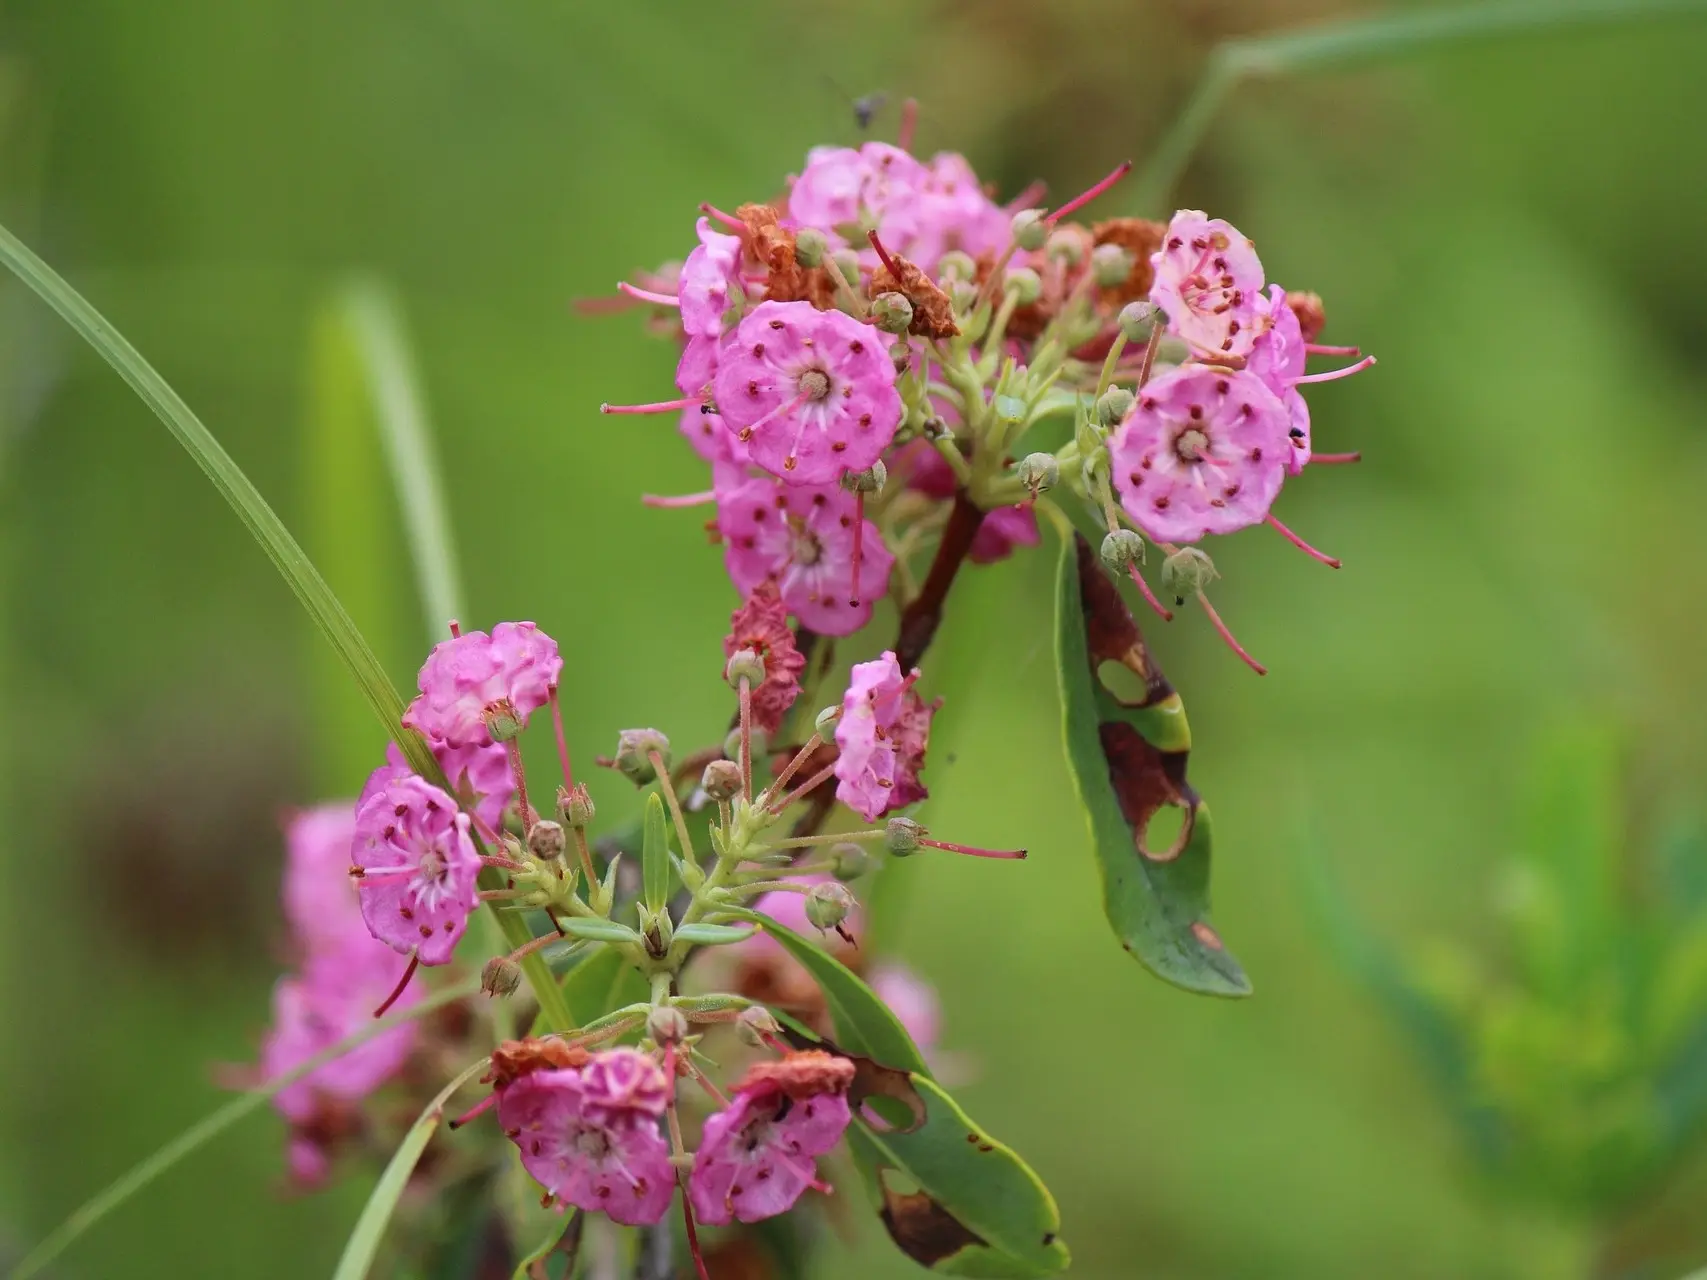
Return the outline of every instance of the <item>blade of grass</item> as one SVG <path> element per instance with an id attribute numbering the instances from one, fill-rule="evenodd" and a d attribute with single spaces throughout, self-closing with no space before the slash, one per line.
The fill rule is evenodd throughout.
<path id="1" fill-rule="evenodd" d="M 85 1202 L 16 1266 L 9 1280 L 25 1280 L 39 1274 L 84 1233 L 174 1165 L 270 1101 L 276 1094 L 332 1061 L 393 1028 L 423 1016 L 453 1001 L 474 996 L 480 988 L 476 980 L 437 990 L 415 1005 L 377 1020 L 258 1089 L 242 1093 L 178 1135 Z"/>
<path id="2" fill-rule="evenodd" d="M 1220 42 L 1209 55 L 1203 74 L 1186 105 L 1140 170 L 1133 187 L 1136 208 L 1152 216 L 1161 209 L 1225 99 L 1249 76 L 1275 76 L 1372 62 L 1471 40 L 1688 13 L 1707 13 L 1707 0 L 1476 0 L 1463 6 L 1352 19 Z"/>
<path id="3" fill-rule="evenodd" d="M 405 1135 L 382 1174 L 353 1229 L 333 1275 L 333 1280 L 361 1280 L 366 1276 L 399 1200 L 424 1150 L 444 1119 L 445 1106 L 456 1091 L 488 1065 L 489 1059 L 482 1057 L 452 1079 L 426 1107 Z"/>

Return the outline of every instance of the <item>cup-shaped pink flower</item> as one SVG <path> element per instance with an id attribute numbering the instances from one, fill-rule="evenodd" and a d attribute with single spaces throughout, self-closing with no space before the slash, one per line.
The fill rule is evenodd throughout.
<path id="1" fill-rule="evenodd" d="M 355 830 L 356 806 L 348 802 L 335 802 L 291 814 L 285 829 L 286 856 L 282 894 L 285 915 L 296 941 L 307 956 L 340 951 L 353 940 L 373 945 L 362 920 L 357 893 L 349 875 L 351 845 Z"/>
<path id="2" fill-rule="evenodd" d="M 944 152 L 934 156 L 916 190 L 914 219 L 916 224 L 912 242 L 890 247 L 913 261 L 934 277 L 943 253 L 956 248 L 973 256 L 998 252 L 1007 244 L 1011 231 L 1011 215 L 990 199 L 969 162 L 958 153 Z"/>
<path id="3" fill-rule="evenodd" d="M 895 385 L 896 373 L 879 332 L 840 311 L 818 311 L 808 302 L 764 302 L 749 312 L 718 355 L 714 400 L 725 427 L 747 446 L 752 463 L 795 485 L 821 485 L 838 481 L 844 472 L 867 470 L 891 443 L 902 418 L 902 402 Z"/>
<path id="4" fill-rule="evenodd" d="M 669 1104 L 672 1090 L 667 1076 L 654 1058 L 634 1048 L 619 1047 L 594 1054 L 581 1069 L 585 1103 L 589 1110 L 611 1112 L 630 1111 L 655 1117 L 663 1115 Z"/>
<path id="5" fill-rule="evenodd" d="M 491 723 L 508 719 L 521 727 L 533 711 L 544 705 L 561 672 L 562 662 L 556 643 L 532 622 L 503 622 L 490 632 L 467 632 L 436 645 L 418 676 L 419 694 L 406 711 L 401 723 L 454 747 L 481 746 L 494 742 Z"/>
<path id="6" fill-rule="evenodd" d="M 792 222 L 835 234 L 839 240 L 853 243 L 868 266 L 877 260 L 863 233 L 875 229 L 888 246 L 909 246 L 919 228 L 919 193 L 930 175 L 926 167 L 904 149 L 872 140 L 859 148 L 819 147 L 809 152 L 805 169 L 792 183 L 788 200 L 788 214 Z"/>
<path id="7" fill-rule="evenodd" d="M 1167 314 L 1170 330 L 1200 353 L 1242 356 L 1249 352 L 1266 319 L 1263 306 L 1264 272 L 1252 243 L 1224 220 L 1209 218 L 1200 211 L 1184 210 L 1176 213 L 1168 226 L 1161 249 L 1151 256 L 1154 278 L 1148 299 Z"/>
<path id="8" fill-rule="evenodd" d="M 413 775 L 392 779 L 371 794 L 358 812 L 351 854 L 363 918 L 373 936 L 403 954 L 415 953 L 423 965 L 446 963 L 479 902 L 475 883 L 482 864 L 470 836 L 470 819 L 447 793 Z"/>
<path id="9" fill-rule="evenodd" d="M 1287 301 L 1286 292 L 1278 285 L 1273 285 L 1263 307 L 1269 326 L 1255 341 L 1247 361 L 1246 371 L 1262 380 L 1287 409 L 1289 444 L 1287 470 L 1294 475 L 1299 474 L 1312 458 L 1310 416 L 1306 401 L 1298 389 L 1298 381 L 1306 375 L 1308 353 L 1298 317 Z"/>
<path id="10" fill-rule="evenodd" d="M 624 1225 L 648 1225 L 659 1221 L 669 1207 L 676 1184 L 668 1146 L 659 1130 L 657 1116 L 633 1109 L 613 1110 L 589 1106 L 582 1069 L 540 1069 L 521 1076 L 499 1091 L 498 1118 L 503 1131 L 518 1147 L 525 1169 L 564 1204 L 602 1213 Z"/>
<path id="11" fill-rule="evenodd" d="M 507 749 L 500 743 L 454 747 L 440 741 L 433 741 L 430 748 L 451 784 L 451 789 L 466 809 L 471 808 L 477 818 L 495 831 L 501 828 L 504 812 L 514 795 L 514 785 Z M 411 771 L 397 743 L 388 744 L 385 765 L 373 772 L 365 784 L 352 815 L 379 789 L 398 778 L 411 775 Z M 347 874 L 348 844 L 346 840 L 343 869 Z"/>
<path id="12" fill-rule="evenodd" d="M 782 603 L 805 626 L 821 634 L 839 636 L 853 634 L 870 619 L 873 600 L 885 595 L 894 560 L 874 523 L 860 519 L 855 496 L 837 485 L 808 487 L 786 484 L 760 477 L 719 493 L 717 527 L 724 541 L 726 568 L 738 591 L 749 596 L 768 580 L 774 581 Z M 859 591 L 854 594 L 854 539 L 860 539 Z"/>
<path id="13" fill-rule="evenodd" d="M 743 296 L 743 286 L 740 279 L 741 243 L 738 237 L 713 230 L 709 219 L 702 216 L 696 224 L 700 242 L 683 263 L 678 282 L 678 294 L 682 327 L 689 337 L 720 338 L 723 332 L 725 315 L 731 305 Z"/>
<path id="14" fill-rule="evenodd" d="M 834 767 L 838 782 L 836 798 L 872 822 L 894 808 L 925 799 L 928 793 L 918 778 L 928 741 L 929 724 L 938 704 L 925 704 L 913 688 L 918 672 L 903 676 L 894 652 L 888 650 L 877 659 L 853 666 L 834 735 L 840 753 Z"/>
<path id="15" fill-rule="evenodd" d="M 1287 410 L 1263 382 L 1248 372 L 1233 373 L 1211 367 L 1184 365 L 1152 379 L 1109 440 L 1112 482 L 1124 509 L 1139 530 L 1155 542 L 1194 542 L 1208 534 L 1226 534 L 1263 521 L 1283 482 L 1290 448 Z"/>
<path id="16" fill-rule="evenodd" d="M 731 1105 L 707 1118 L 687 1188 L 694 1213 L 701 1222 L 723 1226 L 733 1221 L 756 1222 L 787 1211 L 817 1179 L 815 1158 L 830 1151 L 840 1140 L 852 1117 L 846 1095 L 854 1073 L 853 1063 L 814 1049 L 754 1067 L 734 1092 Z"/>

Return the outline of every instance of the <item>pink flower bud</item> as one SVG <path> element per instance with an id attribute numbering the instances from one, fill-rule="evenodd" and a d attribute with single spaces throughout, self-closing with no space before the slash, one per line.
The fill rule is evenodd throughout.
<path id="1" fill-rule="evenodd" d="M 499 623 L 490 634 L 478 631 L 468 632 L 435 646 L 418 678 L 419 695 L 410 705 L 401 723 L 457 748 L 494 742 L 493 724 L 508 720 L 521 727 L 533 711 L 544 705 L 563 668 L 556 643 L 532 622 Z"/>

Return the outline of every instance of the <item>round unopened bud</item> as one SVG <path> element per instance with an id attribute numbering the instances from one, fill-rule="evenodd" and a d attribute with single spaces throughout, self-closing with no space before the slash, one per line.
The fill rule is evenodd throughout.
<path id="1" fill-rule="evenodd" d="M 804 911 L 808 922 L 821 931 L 835 929 L 842 925 L 857 904 L 851 892 L 842 884 L 835 882 L 815 884 L 805 897 Z"/>
<path id="2" fill-rule="evenodd" d="M 749 648 L 742 648 L 731 655 L 725 666 L 725 679 L 733 687 L 738 688 L 743 678 L 747 680 L 751 688 L 756 688 L 764 683 L 766 672 L 764 660 L 757 651 Z"/>
<path id="3" fill-rule="evenodd" d="M 557 794 L 558 810 L 564 824 L 573 827 L 584 828 L 591 824 L 596 812 L 591 796 L 584 784 L 578 784 L 571 788 L 559 787 Z"/>
<path id="4" fill-rule="evenodd" d="M 494 742 L 500 743 L 509 742 L 521 733 L 521 723 L 511 707 L 505 702 L 486 708 L 482 718 Z"/>
<path id="5" fill-rule="evenodd" d="M 1144 563 L 1146 552 L 1144 540 L 1139 534 L 1131 530 L 1122 528 L 1113 530 L 1106 535 L 1100 547 L 1100 555 L 1103 563 L 1116 573 L 1123 574 L 1133 565 Z"/>
<path id="6" fill-rule="evenodd" d="M 955 313 L 963 315 L 969 312 L 978 299 L 979 291 L 978 287 L 971 279 L 955 279 L 949 283 L 947 290 L 952 309 Z"/>
<path id="7" fill-rule="evenodd" d="M 1050 236 L 1045 246 L 1045 250 L 1049 257 L 1060 261 L 1070 268 L 1076 268 L 1083 262 L 1086 248 L 1081 235 L 1061 228 Z"/>
<path id="8" fill-rule="evenodd" d="M 849 842 L 833 845 L 829 852 L 832 876 L 841 881 L 856 880 L 872 867 L 874 860 L 870 854 L 863 846 Z"/>
<path id="9" fill-rule="evenodd" d="M 1053 455 L 1036 451 L 1026 456 L 1016 465 L 1016 477 L 1034 495 L 1051 489 L 1059 483 L 1059 463 Z"/>
<path id="10" fill-rule="evenodd" d="M 858 257 L 852 250 L 842 249 L 831 255 L 831 259 L 840 271 L 843 278 L 852 289 L 859 290 L 862 279 Z"/>
<path id="11" fill-rule="evenodd" d="M 896 337 L 889 347 L 888 352 L 893 367 L 898 375 L 905 375 L 911 367 L 915 352 L 909 340 L 905 335 Z"/>
<path id="12" fill-rule="evenodd" d="M 1091 267 L 1093 278 L 1098 286 L 1108 288 L 1117 287 L 1128 279 L 1137 260 L 1132 252 L 1117 244 L 1109 243 L 1096 246 L 1091 253 Z"/>
<path id="13" fill-rule="evenodd" d="M 890 854 L 899 857 L 904 857 L 917 851 L 921 837 L 926 833 L 926 829 L 916 822 L 906 817 L 899 816 L 890 818 L 886 826 L 885 845 Z"/>
<path id="14" fill-rule="evenodd" d="M 827 239 L 821 231 L 811 227 L 801 227 L 796 234 L 794 249 L 795 260 L 800 266 L 810 269 L 820 266 L 828 249 Z"/>
<path id="15" fill-rule="evenodd" d="M 913 307 L 908 298 L 899 292 L 889 291 L 879 294 L 871 303 L 871 314 L 875 326 L 885 332 L 899 335 L 907 332 L 913 320 Z"/>
<path id="16" fill-rule="evenodd" d="M 952 433 L 945 419 L 934 414 L 927 417 L 921 425 L 921 433 L 925 439 L 933 441 L 949 437 Z"/>
<path id="17" fill-rule="evenodd" d="M 521 983 L 522 975 L 520 967 L 507 956 L 494 956 L 486 962 L 482 970 L 481 987 L 484 994 L 494 998 L 507 997 L 515 992 Z"/>
<path id="18" fill-rule="evenodd" d="M 742 776 L 739 764 L 735 760 L 719 759 L 708 764 L 702 774 L 701 787 L 712 800 L 722 802 L 731 800 L 742 792 Z"/>
<path id="19" fill-rule="evenodd" d="M 744 1039 L 756 1046 L 763 1046 L 769 1040 L 777 1037 L 780 1029 L 774 1017 L 763 1006 L 753 1005 L 741 1011 L 736 1020 L 737 1029 Z"/>
<path id="20" fill-rule="evenodd" d="M 529 851 L 538 858 L 550 860 L 562 856 L 566 846 L 566 839 L 563 826 L 554 821 L 543 819 L 534 824 L 528 834 L 527 841 Z"/>
<path id="21" fill-rule="evenodd" d="M 1183 604 L 1186 597 L 1197 594 L 1219 575 L 1208 555 L 1195 547 L 1185 547 L 1165 558 L 1162 566 L 1161 581 L 1164 591 L 1172 593 L 1178 604 Z"/>
<path id="22" fill-rule="evenodd" d="M 1160 309 L 1148 301 L 1137 300 L 1124 305 L 1117 318 L 1118 327 L 1129 342 L 1147 342 L 1154 325 L 1163 318 Z"/>
<path id="23" fill-rule="evenodd" d="M 1105 426 L 1113 426 L 1124 420 L 1135 402 L 1135 397 L 1131 391 L 1119 386 L 1112 386 L 1096 401 L 1096 411 L 1098 422 Z"/>
<path id="24" fill-rule="evenodd" d="M 840 704 L 823 708 L 814 719 L 814 729 L 817 734 L 826 738 L 833 736 L 834 729 L 842 712 Z"/>
<path id="25" fill-rule="evenodd" d="M 975 261 L 970 255 L 957 249 L 944 252 L 938 262 L 937 273 L 940 280 L 951 281 L 971 281 L 976 278 L 977 268 Z"/>
<path id="26" fill-rule="evenodd" d="M 1045 211 L 1034 208 L 1020 211 L 1013 216 L 1011 226 L 1014 242 L 1021 249 L 1029 252 L 1041 249 L 1048 239 L 1050 228 L 1045 220 Z"/>
<path id="27" fill-rule="evenodd" d="M 1005 276 L 1004 289 L 1014 294 L 1018 305 L 1023 306 L 1036 302 L 1041 295 L 1042 285 L 1041 279 L 1037 272 L 1028 267 L 1009 268 Z"/>
<path id="28" fill-rule="evenodd" d="M 651 1009 L 647 1018 L 647 1033 L 658 1046 L 678 1044 L 688 1035 L 689 1027 L 686 1017 L 676 1008 L 662 1004 Z"/>
<path id="29" fill-rule="evenodd" d="M 843 473 L 840 482 L 842 487 L 851 492 L 875 493 L 881 490 L 887 482 L 888 473 L 885 465 L 880 459 L 865 471 L 847 471 Z"/>
<path id="30" fill-rule="evenodd" d="M 657 771 L 649 757 L 656 752 L 667 770 L 670 760 L 670 745 L 667 737 L 655 729 L 645 728 L 620 731 L 614 766 L 637 787 L 647 785 L 656 779 Z"/>

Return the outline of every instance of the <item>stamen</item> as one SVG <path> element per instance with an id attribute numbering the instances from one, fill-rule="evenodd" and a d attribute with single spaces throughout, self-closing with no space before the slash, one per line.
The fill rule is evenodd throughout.
<path id="1" fill-rule="evenodd" d="M 1308 354 L 1321 355 L 1347 356 L 1356 357 L 1362 354 L 1360 348 L 1355 346 L 1334 346 L 1306 343 L 1304 349 Z"/>
<path id="2" fill-rule="evenodd" d="M 1288 380 L 1292 386 L 1331 381 L 1350 376 L 1376 364 L 1378 360 L 1373 356 L 1367 356 L 1354 364 L 1339 369 L 1321 373 L 1304 375 Z"/>
<path id="3" fill-rule="evenodd" d="M 1034 180 L 1012 199 L 1002 206 L 1002 211 L 1011 215 L 1026 209 L 1034 208 L 1047 192 L 1047 184 L 1041 180 Z"/>
<path id="4" fill-rule="evenodd" d="M 409 962 L 395 988 L 374 1012 L 373 1017 L 377 1019 L 383 1016 L 401 996 L 415 973 L 419 965 L 419 952 L 412 952 Z"/>
<path id="5" fill-rule="evenodd" d="M 1337 569 L 1342 567 L 1342 563 L 1339 559 L 1329 556 L 1310 545 L 1271 514 L 1265 516 L 1265 522 L 1272 526 L 1288 541 L 1311 557 L 1329 566 Z"/>
<path id="6" fill-rule="evenodd" d="M 1172 621 L 1173 615 L 1159 600 L 1138 570 L 1136 563 L 1127 565 L 1129 576 L 1145 600 L 1164 621 Z"/>
<path id="7" fill-rule="evenodd" d="M 716 500 L 717 495 L 715 489 L 693 493 L 673 496 L 649 494 L 642 494 L 642 503 L 650 508 L 667 509 L 681 509 L 708 504 Z"/>
<path id="8" fill-rule="evenodd" d="M 1047 215 L 1044 221 L 1052 226 L 1061 218 L 1077 210 L 1109 189 L 1124 177 L 1133 167 L 1132 161 L 1127 160 L 1113 170 L 1104 178 L 1081 194 Z"/>
<path id="9" fill-rule="evenodd" d="M 553 684 L 547 693 L 551 709 L 556 742 L 565 785 L 570 787 L 574 785 L 570 756 L 567 745 L 560 703 L 558 686 Z"/>
<path id="10" fill-rule="evenodd" d="M 689 397 L 680 399 L 633 405 L 615 405 L 608 403 L 601 403 L 599 413 L 609 415 L 640 415 L 681 411 L 704 403 L 699 397 Z"/>
<path id="11" fill-rule="evenodd" d="M 460 638 L 462 631 L 459 621 L 455 619 L 450 619 L 448 625 L 452 638 Z"/>
<path id="12" fill-rule="evenodd" d="M 701 202 L 698 207 L 700 211 L 732 228 L 736 231 L 745 234 L 747 229 L 745 225 L 740 219 L 721 210 L 707 202 Z"/>
<path id="13" fill-rule="evenodd" d="M 667 307 L 680 307 L 680 301 L 678 297 L 640 288 L 625 281 L 619 281 L 616 287 L 623 294 L 640 301 Z"/>
<path id="14" fill-rule="evenodd" d="M 680 1199 L 684 1220 L 686 1238 L 699 1280 L 711 1280 L 699 1241 L 694 1217 L 685 1181 L 681 1187 Z M 680 1174 L 677 1181 L 681 1181 Z"/>
<path id="15" fill-rule="evenodd" d="M 984 858 L 997 859 L 1024 860 L 1028 855 L 1026 849 L 1010 850 L 992 850 L 939 841 L 921 836 L 918 840 L 919 845 L 955 853 Z"/>
<path id="16" fill-rule="evenodd" d="M 888 269 L 898 286 L 903 279 L 901 271 L 880 240 L 876 230 L 870 230 L 868 234 L 868 240 L 877 253 L 884 266 Z"/>
<path id="17" fill-rule="evenodd" d="M 1361 451 L 1356 452 L 1328 454 L 1320 453 L 1312 453 L 1310 460 L 1310 465 L 1334 465 L 1361 462 Z"/>
<path id="18" fill-rule="evenodd" d="M 1243 662 L 1259 675 L 1267 675 L 1267 669 L 1255 659 L 1233 636 L 1211 604 L 1206 595 L 1199 591 L 1198 598 L 1206 615 L 1221 638 Z"/>
<path id="19" fill-rule="evenodd" d="M 497 1100 L 497 1093 L 493 1091 L 461 1116 L 448 1122 L 447 1128 L 454 1131 L 481 1115 L 494 1106 Z"/>

